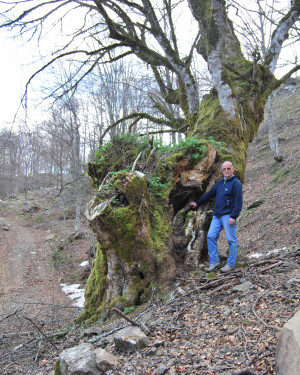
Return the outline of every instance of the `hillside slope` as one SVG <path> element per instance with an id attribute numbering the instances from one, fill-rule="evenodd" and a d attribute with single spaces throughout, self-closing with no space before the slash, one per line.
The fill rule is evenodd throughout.
<path id="1" fill-rule="evenodd" d="M 238 222 L 238 232 L 240 253 L 244 254 L 256 252 L 267 252 L 274 249 L 300 247 L 300 197 L 299 193 L 300 173 L 300 79 L 296 85 L 284 87 L 279 90 L 273 101 L 273 106 L 275 117 L 275 124 L 279 139 L 280 149 L 283 156 L 283 161 L 279 163 L 274 160 L 275 152 L 270 150 L 268 136 L 268 124 L 265 119 L 249 148 L 245 182 L 243 187 L 244 195 L 244 203 L 242 212 Z M 247 208 L 258 201 L 263 203 L 254 208 Z M 221 247 L 227 246 L 223 241 Z"/>
<path id="2" fill-rule="evenodd" d="M 143 353 L 128 357 L 115 352 L 111 338 L 98 343 L 119 357 L 121 365 L 118 374 L 151 374 L 160 364 L 169 369 L 169 374 L 220 374 L 232 369 L 255 363 L 256 370 L 266 374 L 274 374 L 274 352 L 280 327 L 295 313 L 299 305 L 299 295 L 298 284 L 290 284 L 292 280 L 299 280 L 299 252 L 282 251 L 287 260 L 270 259 L 264 264 L 237 269 L 233 275 L 218 275 L 212 280 L 206 278 L 203 270 L 177 281 L 168 303 L 162 305 L 155 295 L 146 323 L 152 330 L 152 347 Z M 79 283 L 86 279 L 88 268 L 83 275 L 79 265 L 89 257 L 95 240 L 90 230 L 84 226 L 82 237 L 75 239 L 73 231 L 73 217 L 62 217 L 61 209 L 54 199 L 41 191 L 30 195 L 31 212 L 25 213 L 22 198 L 15 198 L 1 202 L 0 213 L 2 222 L 11 226 L 7 232 L 0 226 L 0 253 L 2 261 L 0 265 L 0 330 L 4 341 L 0 353 L 3 374 L 52 374 L 58 354 L 49 343 L 41 345 L 40 334 L 25 317 L 32 319 L 46 332 L 64 328 L 78 312 L 74 310 L 72 302 L 61 290 L 60 283 Z M 299 181 L 300 137 L 300 81 L 296 87 L 280 90 L 274 100 L 275 120 L 284 159 L 280 164 L 274 160 L 274 151 L 269 150 L 267 122 L 264 122 L 249 149 L 244 189 L 244 206 L 238 222 L 239 247 L 240 251 L 239 262 L 243 261 L 243 255 L 251 253 L 266 253 L 274 249 L 300 249 L 300 200 L 298 190 Z M 71 330 L 66 339 L 55 341 L 60 350 L 72 346 L 83 340 L 83 336 Z M 123 325 L 124 321 L 108 321 L 107 325 L 101 324 L 97 328 L 104 332 Z M 246 280 L 250 283 L 249 290 L 238 292 L 232 290 L 232 286 Z M 226 253 L 227 245 L 223 235 L 220 245 L 222 252 Z M 256 201 L 262 202 L 257 207 L 247 208 Z M 36 338 L 28 346 L 28 335 Z M 134 311 L 134 315 L 146 308 L 142 306 Z M 14 250 L 14 263 L 8 262 Z"/>

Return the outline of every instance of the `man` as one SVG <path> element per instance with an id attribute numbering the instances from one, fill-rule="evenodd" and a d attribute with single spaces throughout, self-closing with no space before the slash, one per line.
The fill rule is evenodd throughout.
<path id="1" fill-rule="evenodd" d="M 222 179 L 215 184 L 205 195 L 195 202 L 190 202 L 190 207 L 195 208 L 213 198 L 215 198 L 215 205 L 214 214 L 208 233 L 207 240 L 210 265 L 207 272 L 220 268 L 220 262 L 218 253 L 217 240 L 222 229 L 225 230 L 227 241 L 229 245 L 229 255 L 226 265 L 219 270 L 222 272 L 229 272 L 235 268 L 238 248 L 236 233 L 236 220 L 240 213 L 243 201 L 242 194 L 242 184 L 234 174 L 233 164 L 226 160 L 222 165 L 222 171 L 223 175 Z"/>

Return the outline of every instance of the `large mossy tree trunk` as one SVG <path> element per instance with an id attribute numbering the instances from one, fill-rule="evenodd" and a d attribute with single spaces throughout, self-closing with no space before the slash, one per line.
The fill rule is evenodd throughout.
<path id="1" fill-rule="evenodd" d="M 195 101 L 189 102 L 193 96 L 188 90 L 194 88 L 181 81 L 181 86 L 177 92 L 177 100 L 186 116 L 186 137 L 198 138 L 205 148 L 201 155 L 193 159 L 191 149 L 156 157 L 153 149 L 144 153 L 145 160 L 140 159 L 138 164 L 138 147 L 130 146 L 123 150 L 118 144 L 113 145 L 115 152 L 119 153 L 119 159 L 113 154 L 102 154 L 98 161 L 89 165 L 89 172 L 100 195 L 89 207 L 87 216 L 99 240 L 98 252 L 87 284 L 85 308 L 81 319 L 97 320 L 103 311 L 114 305 L 137 305 L 147 300 L 155 288 L 164 291 L 171 285 L 175 278 L 190 270 L 195 270 L 207 255 L 206 236 L 212 214 L 210 202 L 194 212 L 190 210 L 189 202 L 195 200 L 211 188 L 220 177 L 220 166 L 223 161 L 228 160 L 233 162 L 236 174 L 243 183 L 245 172 L 248 146 L 256 133 L 263 119 L 264 107 L 269 95 L 280 83 L 270 71 L 270 64 L 278 57 L 275 49 L 271 49 L 264 65 L 246 59 L 242 54 L 240 44 L 234 33 L 232 24 L 226 15 L 225 2 L 217 0 L 189 0 L 190 7 L 199 24 L 201 36 L 196 49 L 207 62 L 215 86 L 195 110 Z M 153 181 L 149 175 L 135 172 L 120 173 L 113 177 L 107 177 L 110 171 L 119 171 L 125 168 L 131 168 L 133 164 L 142 172 L 155 172 L 158 177 L 161 191 L 153 190 Z M 103 194 L 103 186 L 108 185 L 111 192 Z M 219 141 L 227 148 L 217 147 Z M 203 139 L 211 139 L 206 143 Z"/>
<path id="2" fill-rule="evenodd" d="M 156 290 L 164 294 L 176 278 L 191 270 L 195 270 L 201 261 L 207 257 L 206 234 L 211 218 L 210 204 L 195 212 L 190 209 L 189 202 L 202 194 L 214 184 L 220 176 L 219 162 L 220 156 L 215 148 L 222 144 L 214 141 L 209 142 L 205 140 L 197 141 L 195 137 L 192 145 L 182 150 L 173 150 L 155 155 L 151 148 L 142 151 L 139 158 L 139 144 L 125 137 L 115 137 L 110 147 L 103 147 L 99 161 L 89 164 L 88 171 L 97 190 L 95 198 L 88 206 L 86 216 L 98 238 L 98 247 L 92 270 L 87 283 L 85 309 L 79 320 L 96 320 L 112 306 L 124 307 L 138 305 L 147 301 Z M 124 171 L 124 167 L 135 164 L 138 168 L 134 171 Z M 138 157 L 140 162 L 135 163 Z M 119 169 L 118 173 L 112 172 Z"/>

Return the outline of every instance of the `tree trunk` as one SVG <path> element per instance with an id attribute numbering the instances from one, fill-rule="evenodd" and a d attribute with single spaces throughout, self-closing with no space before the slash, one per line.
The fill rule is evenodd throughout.
<path id="1" fill-rule="evenodd" d="M 206 1 L 198 0 L 189 0 L 193 15 L 198 22 L 201 36 L 197 45 L 197 50 L 207 62 L 215 87 L 204 97 L 196 112 L 194 102 L 188 100 L 190 110 L 186 122 L 186 136 L 199 138 L 199 144 L 204 139 L 209 139 L 205 154 L 195 162 L 191 154 L 183 151 L 166 157 L 153 157 L 155 167 L 149 165 L 151 152 L 144 165 L 148 167 L 147 172 L 157 171 L 160 179 L 166 186 L 163 194 L 164 199 L 153 198 L 151 194 L 151 179 L 131 174 L 124 174 L 109 181 L 103 181 L 109 171 L 118 170 L 112 154 L 110 158 L 111 169 L 103 167 L 104 154 L 97 164 L 89 164 L 89 173 L 93 180 L 99 180 L 97 197 L 88 210 L 87 217 L 98 237 L 99 245 L 94 267 L 87 284 L 85 309 L 81 318 L 94 320 L 99 318 L 101 311 L 113 305 L 134 305 L 146 301 L 151 292 L 152 285 L 159 285 L 162 291 L 173 282 L 175 276 L 180 276 L 183 272 L 197 269 L 198 265 L 207 255 L 206 235 L 212 214 L 210 202 L 194 212 L 190 210 L 189 202 L 198 198 L 211 188 L 221 176 L 221 163 L 227 160 L 233 163 L 237 177 L 244 182 L 248 146 L 257 132 L 264 115 L 264 108 L 269 95 L 279 84 L 267 65 L 259 64 L 257 60 L 249 61 L 243 57 L 239 41 L 235 35 L 232 24 L 226 15 L 225 2 L 217 0 Z M 179 102 L 183 103 L 192 96 L 183 91 L 178 90 Z M 123 202 L 124 207 L 115 206 L 113 202 L 117 200 Z M 110 190 L 110 194 L 102 194 L 103 186 Z"/>
<path id="2" fill-rule="evenodd" d="M 174 278 L 182 276 L 184 272 L 197 269 L 201 261 L 207 257 L 206 234 L 212 215 L 209 202 L 194 213 L 188 204 L 206 191 L 220 178 L 219 155 L 213 146 L 204 141 L 206 151 L 195 160 L 189 152 L 168 154 L 159 158 L 154 156 L 152 162 L 147 156 L 148 170 L 154 168 L 159 172 L 162 185 L 158 185 L 141 172 L 120 172 L 111 178 L 107 170 L 101 170 L 101 162 L 89 163 L 89 173 L 93 180 L 102 181 L 95 199 L 87 209 L 86 216 L 96 234 L 99 244 L 92 272 L 87 282 L 85 310 L 80 319 L 98 320 L 102 311 L 114 305 L 118 307 L 131 306 L 146 302 L 150 297 L 154 286 L 163 293 L 174 282 Z M 140 170 L 145 160 L 136 159 Z M 107 155 L 108 160 L 114 165 L 113 155 Z M 118 146 L 114 145 L 112 150 L 116 150 Z"/>
<path id="3" fill-rule="evenodd" d="M 267 96 L 263 90 L 274 78 L 264 69 L 257 66 L 255 81 L 252 81 L 252 65 L 246 61 L 240 61 L 236 68 L 240 73 L 234 73 L 230 70 L 224 70 L 226 76 L 231 76 L 232 93 L 239 93 L 231 96 L 231 101 L 236 103 L 235 110 L 229 113 L 222 107 L 217 90 L 213 90 L 203 100 L 199 108 L 198 116 L 190 126 L 186 135 L 203 139 L 213 137 L 204 156 L 196 164 L 190 154 L 174 154 L 166 158 L 153 156 L 152 167 L 149 154 L 146 163 L 149 172 L 157 169 L 160 180 L 167 185 L 163 199 L 151 195 L 151 181 L 134 173 L 121 173 L 111 180 L 105 180 L 109 169 L 103 170 L 103 161 L 89 164 L 89 173 L 93 180 L 99 181 L 97 196 L 87 212 L 87 217 L 98 238 L 99 244 L 95 263 L 87 284 L 85 309 L 81 319 L 98 319 L 102 311 L 113 305 L 120 308 L 125 305 L 131 306 L 145 302 L 151 294 L 152 287 L 157 284 L 163 292 L 173 283 L 175 277 L 181 276 L 183 272 L 197 269 L 201 261 L 207 257 L 206 235 L 212 215 L 210 202 L 194 212 L 190 210 L 189 202 L 198 198 L 214 185 L 221 176 L 220 168 L 222 161 L 229 160 L 233 162 L 237 176 L 243 181 L 246 163 L 246 154 L 248 146 L 263 119 L 264 107 Z M 113 170 L 121 170 L 121 166 L 117 169 L 113 154 L 107 157 Z M 104 188 L 110 190 L 110 195 L 103 195 Z M 249 80 L 242 80 L 240 74 L 244 76 L 248 74 Z M 114 150 L 116 154 L 120 145 L 115 145 Z M 125 154 L 130 155 L 130 149 Z"/>
<path id="4" fill-rule="evenodd" d="M 270 148 L 271 150 L 275 150 L 275 160 L 279 162 L 283 160 L 283 158 L 280 151 L 279 142 L 275 127 L 274 112 L 272 106 L 271 100 L 273 96 L 271 94 L 267 101 L 266 108 L 267 112 L 267 116 L 269 133 L 269 142 Z"/>

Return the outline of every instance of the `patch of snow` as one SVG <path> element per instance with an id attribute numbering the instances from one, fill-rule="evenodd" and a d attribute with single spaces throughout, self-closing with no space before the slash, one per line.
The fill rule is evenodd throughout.
<path id="1" fill-rule="evenodd" d="M 80 285 L 81 284 L 77 284 L 69 285 L 69 286 L 65 284 L 60 284 L 61 288 L 62 286 L 62 291 L 67 294 L 70 299 L 74 300 L 76 301 L 72 304 L 75 306 L 81 308 L 83 308 L 85 299 L 84 296 L 85 290 L 83 289 L 79 289 Z"/>
<path id="2" fill-rule="evenodd" d="M 256 258 L 267 257 L 271 255 L 276 255 L 282 252 L 287 250 L 287 248 L 286 247 L 282 247 L 284 248 L 274 249 L 264 254 L 262 253 L 256 253 L 250 254 L 249 253 L 248 258 Z"/>
<path id="3" fill-rule="evenodd" d="M 144 173 L 139 171 L 135 171 L 135 174 L 142 178 L 146 175 Z"/>
<path id="4" fill-rule="evenodd" d="M 263 254 L 261 253 L 254 253 L 247 256 L 250 258 L 259 258 L 263 256 Z"/>
<path id="5" fill-rule="evenodd" d="M 266 254 L 267 256 L 280 253 L 280 252 L 288 250 L 287 249 L 286 247 L 282 247 L 284 248 L 274 249 L 270 251 Z"/>
<path id="6" fill-rule="evenodd" d="M 88 266 L 89 265 L 89 261 L 84 261 L 78 266 L 83 267 Z"/>

